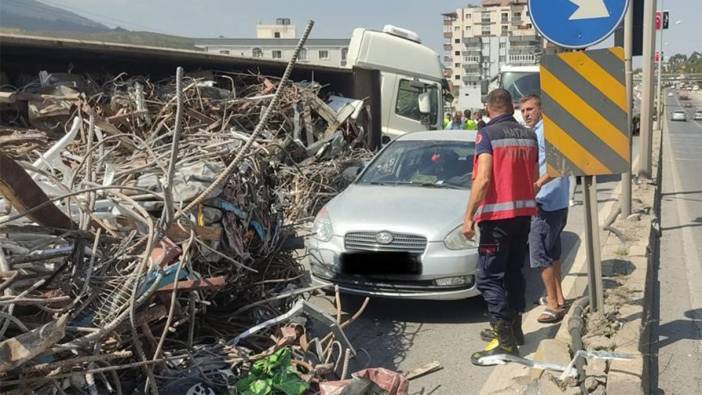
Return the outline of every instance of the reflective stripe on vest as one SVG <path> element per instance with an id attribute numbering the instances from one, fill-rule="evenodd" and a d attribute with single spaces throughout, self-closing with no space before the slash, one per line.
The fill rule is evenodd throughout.
<path id="1" fill-rule="evenodd" d="M 537 147 L 537 141 L 530 139 L 505 138 L 505 139 L 496 140 L 490 143 L 494 149 L 495 148 L 520 147 Z"/>
<path id="2" fill-rule="evenodd" d="M 491 213 L 503 211 L 513 211 L 518 209 L 529 208 L 536 208 L 537 206 L 535 200 L 518 200 L 516 201 L 504 202 L 492 204 L 486 204 L 478 208 L 475 215 L 479 216 L 486 213 Z"/>

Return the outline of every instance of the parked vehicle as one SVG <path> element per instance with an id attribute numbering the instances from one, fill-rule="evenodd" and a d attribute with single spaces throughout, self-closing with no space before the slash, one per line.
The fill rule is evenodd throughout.
<path id="1" fill-rule="evenodd" d="M 687 121 L 687 115 L 685 111 L 673 111 L 671 116 L 671 120 L 674 121 Z"/>
<path id="2" fill-rule="evenodd" d="M 696 120 L 702 120 L 702 110 L 697 110 L 694 115 L 693 119 Z"/>
<path id="3" fill-rule="evenodd" d="M 314 220 L 313 235 L 305 241 L 313 280 L 318 283 L 338 285 L 344 292 L 395 298 L 445 300 L 468 298 L 477 295 L 476 281 L 477 243 L 462 236 L 462 226 L 465 207 L 469 193 L 473 160 L 475 132 L 465 131 L 428 131 L 405 134 L 384 147 L 366 167 L 352 184 L 323 208 Z"/>

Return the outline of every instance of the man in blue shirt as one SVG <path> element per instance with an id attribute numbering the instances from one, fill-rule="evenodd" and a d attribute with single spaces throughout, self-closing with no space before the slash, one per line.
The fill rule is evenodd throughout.
<path id="1" fill-rule="evenodd" d="M 569 177 L 549 177 L 547 172 L 544 131 L 540 96 L 532 95 L 521 98 L 520 103 L 520 108 L 523 118 L 528 126 L 534 129 L 538 139 L 540 176 L 534 186 L 537 192 L 536 199 L 538 210 L 537 215 L 532 218 L 529 240 L 530 260 L 532 268 L 538 268 L 545 286 L 546 294 L 539 302 L 547 307 L 537 320 L 542 323 L 553 323 L 561 320 L 565 312 L 565 300 L 561 287 L 561 234 L 567 221 L 569 202 Z"/>

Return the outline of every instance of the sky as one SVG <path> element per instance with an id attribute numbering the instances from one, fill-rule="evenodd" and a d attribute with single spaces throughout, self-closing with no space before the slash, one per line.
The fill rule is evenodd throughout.
<path id="1" fill-rule="evenodd" d="M 302 32 L 308 19 L 313 19 L 315 23 L 311 38 L 348 38 L 355 27 L 380 29 L 387 23 L 412 30 L 419 34 L 425 44 L 442 55 L 442 13 L 452 11 L 467 4 L 478 4 L 480 1 L 452 0 L 252 0 L 245 1 L 239 0 L 39 0 L 47 4 L 64 8 L 112 27 L 120 26 L 129 30 L 144 30 L 191 37 L 215 37 L 222 36 L 234 38 L 255 37 L 255 26 L 258 22 L 271 23 L 278 17 L 289 17 L 298 27 L 298 35 Z M 702 51 L 702 28 L 699 23 L 700 0 L 659 0 L 670 13 L 671 27 L 664 32 L 664 52 L 671 55 L 677 53 L 689 54 L 693 51 Z M 550 0 L 555 2 L 572 0 Z"/>

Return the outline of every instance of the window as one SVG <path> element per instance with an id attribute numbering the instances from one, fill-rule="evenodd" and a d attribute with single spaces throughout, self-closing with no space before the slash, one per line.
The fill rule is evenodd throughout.
<path id="1" fill-rule="evenodd" d="M 505 63 L 505 59 L 506 60 L 504 55 L 500 55 L 502 56 L 499 56 L 499 62 L 501 63 Z"/>
<path id="2" fill-rule="evenodd" d="M 501 21 L 502 23 L 506 23 L 508 22 L 509 14 L 505 12 L 501 14 Z"/>
<path id="3" fill-rule="evenodd" d="M 505 35 L 508 33 L 508 26 L 506 25 L 502 25 L 501 28 L 501 32 L 504 36 Z"/>
<path id="4" fill-rule="evenodd" d="M 263 56 L 263 52 L 261 48 L 253 48 L 252 53 L 253 57 L 257 57 L 255 58 L 261 57 Z"/>
<path id="5" fill-rule="evenodd" d="M 532 28 L 532 24 L 527 24 L 527 28 L 530 29 Z"/>
<path id="6" fill-rule="evenodd" d="M 460 74 L 459 76 L 458 74 L 454 76 L 455 81 L 456 80 L 460 80 L 461 76 L 460 78 Z"/>
<path id="7" fill-rule="evenodd" d="M 304 48 L 300 49 L 298 59 L 303 61 L 307 60 L 307 50 Z"/>
<path id="8" fill-rule="evenodd" d="M 328 59 L 329 57 L 329 55 L 328 50 L 319 50 L 319 59 Z"/>
<path id="9" fill-rule="evenodd" d="M 471 27 L 470 26 L 466 26 L 465 29 L 465 31 L 470 31 Z"/>
<path id="10" fill-rule="evenodd" d="M 505 42 L 500 42 L 499 44 L 499 48 L 501 49 L 505 48 L 506 44 Z"/>
<path id="11" fill-rule="evenodd" d="M 462 65 L 459 63 L 455 63 L 454 66 L 456 68 L 458 68 Z"/>
<path id="12" fill-rule="evenodd" d="M 219 52 L 220 54 L 229 55 L 230 53 L 230 51 L 228 50 L 220 50 Z"/>
<path id="13" fill-rule="evenodd" d="M 461 55 L 460 51 L 454 51 L 454 55 L 459 56 Z"/>
<path id="14" fill-rule="evenodd" d="M 274 38 L 280 38 L 280 32 L 274 32 Z"/>
<path id="15" fill-rule="evenodd" d="M 514 11 L 513 16 L 519 18 L 521 15 L 521 13 L 519 12 L 515 12 Z"/>
<path id="16" fill-rule="evenodd" d="M 461 39 L 457 38 L 455 40 L 454 38 L 454 43 L 456 44 L 460 44 L 460 40 Z"/>
<path id="17" fill-rule="evenodd" d="M 341 51 L 341 60 L 346 60 L 347 58 L 348 52 L 348 48 L 342 48 Z"/>
<path id="18" fill-rule="evenodd" d="M 274 59 L 278 59 L 282 58 L 282 51 L 278 50 L 273 50 L 272 53 L 272 58 Z"/>
<path id="19" fill-rule="evenodd" d="M 411 81 L 407 79 L 401 79 L 399 84 L 397 100 L 395 108 L 396 114 L 408 118 L 421 121 L 428 116 L 430 120 L 436 120 L 438 116 L 438 90 L 436 85 L 432 84 L 427 84 L 416 81 Z M 431 114 L 420 114 L 418 101 L 420 94 L 429 94 L 431 106 Z M 456 79 L 460 79 L 460 75 L 456 75 Z"/>
<path id="20" fill-rule="evenodd" d="M 454 31 L 460 31 L 460 26 L 454 26 Z"/>

